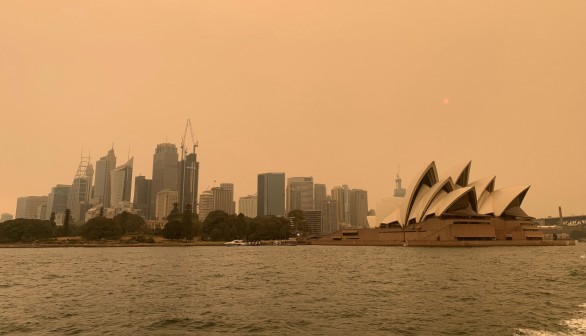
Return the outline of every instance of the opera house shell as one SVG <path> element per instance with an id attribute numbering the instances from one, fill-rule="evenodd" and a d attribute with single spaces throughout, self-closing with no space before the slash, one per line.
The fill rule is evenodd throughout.
<path id="1" fill-rule="evenodd" d="M 348 228 L 336 231 L 315 241 L 316 244 L 331 245 L 391 245 L 440 246 L 481 246 L 504 245 L 565 245 L 569 242 L 557 241 L 545 241 L 543 233 L 521 207 L 524 197 L 531 186 L 519 186 L 495 189 L 495 175 L 469 182 L 471 162 L 466 162 L 455 167 L 442 176 L 438 175 L 435 162 L 430 162 L 416 177 L 407 190 L 402 205 L 383 220 L 379 227 L 370 229 Z"/>

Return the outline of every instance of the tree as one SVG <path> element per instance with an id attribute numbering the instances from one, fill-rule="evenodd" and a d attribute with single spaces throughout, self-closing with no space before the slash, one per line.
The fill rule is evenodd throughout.
<path id="1" fill-rule="evenodd" d="M 19 218 L 1 223 L 0 224 L 0 242 L 8 243 L 11 242 L 30 242 L 39 239 L 53 237 L 53 229 L 49 223 L 49 221 L 44 220 Z"/>
<path id="2" fill-rule="evenodd" d="M 56 227 L 56 223 L 55 221 L 56 217 L 55 212 L 51 212 L 49 222 L 50 224 L 53 228 Z"/>
<path id="3" fill-rule="evenodd" d="M 70 221 L 71 213 L 70 209 L 66 209 L 64 214 L 63 231 L 63 236 L 67 237 L 70 233 L 70 227 L 69 223 Z"/>
<path id="4" fill-rule="evenodd" d="M 96 240 L 104 238 L 109 239 L 117 239 L 122 236 L 123 232 L 121 225 L 110 219 L 103 217 L 96 217 L 91 219 L 84 225 L 83 225 L 81 234 L 85 238 L 89 240 Z"/>
<path id="5" fill-rule="evenodd" d="M 177 220 L 171 220 L 166 223 L 163 229 L 163 237 L 167 239 L 180 239 L 181 237 L 181 222 Z"/>
<path id="6" fill-rule="evenodd" d="M 299 231 L 297 232 L 305 233 L 310 232 L 309 227 L 305 219 L 305 216 L 302 210 L 296 209 L 289 211 L 289 212 L 287 216 L 293 226 L 294 230 Z"/>
<path id="7" fill-rule="evenodd" d="M 135 214 L 130 213 L 125 211 L 117 215 L 112 220 L 119 225 L 120 225 L 123 231 L 123 234 L 134 233 L 143 233 L 147 231 L 146 223 L 143 217 Z"/>
<path id="8" fill-rule="evenodd" d="M 182 216 L 181 223 L 181 238 L 184 238 L 188 240 L 192 240 L 194 236 L 194 230 L 191 205 L 186 203 L 185 208 Z"/>

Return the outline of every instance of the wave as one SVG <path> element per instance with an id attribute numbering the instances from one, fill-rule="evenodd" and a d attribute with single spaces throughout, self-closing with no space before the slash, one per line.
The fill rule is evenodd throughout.
<path id="1" fill-rule="evenodd" d="M 527 329 L 517 329 L 513 336 L 577 336 L 586 335 L 586 303 L 579 305 L 581 309 L 572 318 L 562 321 L 560 325 L 564 326 L 564 330 L 560 331 L 554 331 L 537 330 Z"/>

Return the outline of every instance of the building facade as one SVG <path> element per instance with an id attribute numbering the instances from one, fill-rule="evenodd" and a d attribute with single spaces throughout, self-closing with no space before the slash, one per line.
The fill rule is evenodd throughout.
<path id="1" fill-rule="evenodd" d="M 367 191 L 360 189 L 353 189 L 349 191 L 349 199 L 350 221 L 350 226 L 358 228 L 367 228 L 369 227 L 367 218 L 369 209 L 368 208 L 368 204 Z"/>
<path id="2" fill-rule="evenodd" d="M 59 184 L 52 188 L 52 189 L 48 196 L 47 209 L 47 213 L 44 219 L 49 220 L 52 213 L 58 214 L 60 213 L 64 213 L 67 206 L 68 196 L 72 185 L 65 185 Z"/>
<path id="3" fill-rule="evenodd" d="M 327 197 L 327 192 L 326 185 L 324 184 L 314 184 L 314 209 L 317 210 L 322 210 L 322 206 L 324 201 L 326 201 Z"/>
<path id="4" fill-rule="evenodd" d="M 92 196 L 92 203 L 97 204 L 101 204 L 105 207 L 110 207 L 111 187 L 111 172 L 116 166 L 116 157 L 114 153 L 114 149 L 113 148 L 108 151 L 107 155 L 96 161 L 94 184 Z"/>
<path id="5" fill-rule="evenodd" d="M 134 189 L 133 206 L 136 211 L 142 216 L 146 218 L 151 218 L 150 207 L 151 191 L 152 187 L 151 180 L 143 176 L 137 176 L 135 179 Z"/>
<path id="6" fill-rule="evenodd" d="M 310 231 L 310 234 L 314 236 L 320 236 L 323 234 L 323 230 L 322 226 L 323 224 L 322 211 L 320 210 L 306 210 L 308 211 L 303 211 L 305 218 L 305 220 L 307 224 Z"/>
<path id="7" fill-rule="evenodd" d="M 12 220 L 14 219 L 12 214 L 6 213 L 2 213 L 0 216 L 0 223 L 10 220 Z"/>
<path id="8" fill-rule="evenodd" d="M 156 219 L 160 220 L 166 218 L 171 212 L 174 208 L 174 204 L 178 202 L 178 192 L 174 190 L 169 190 L 165 189 L 158 192 L 156 199 L 155 215 Z"/>
<path id="9" fill-rule="evenodd" d="M 177 147 L 173 144 L 167 143 L 157 144 L 153 158 L 153 171 L 151 191 L 151 209 L 157 209 L 156 202 L 158 193 L 163 190 L 176 191 L 178 190 L 178 180 L 179 164 Z M 158 215 L 158 210 L 154 212 Z"/>
<path id="10" fill-rule="evenodd" d="M 239 208 L 238 212 L 244 214 L 246 217 L 253 218 L 257 217 L 257 195 L 247 195 L 249 196 L 240 197 L 239 200 Z"/>
<path id="11" fill-rule="evenodd" d="M 258 201 L 257 206 L 257 216 L 275 216 L 284 217 L 286 213 L 285 212 L 285 173 L 264 173 L 258 175 L 257 192 Z"/>
<path id="12" fill-rule="evenodd" d="M 292 177 L 287 179 L 287 204 L 286 211 L 288 212 L 292 210 L 303 210 L 301 211 L 313 210 L 315 205 L 314 200 L 313 189 L 314 189 L 312 177 Z"/>
<path id="13" fill-rule="evenodd" d="M 185 204 L 191 204 L 192 209 L 196 209 L 198 192 L 199 168 L 199 164 L 196 153 L 191 153 L 186 156 L 184 160 L 180 161 L 179 168 L 180 170 L 178 175 L 179 177 L 178 183 L 179 189 L 179 201 L 180 207 L 178 208 L 182 211 Z"/>
<path id="14" fill-rule="evenodd" d="M 211 190 L 205 190 L 207 191 L 203 191 L 200 195 L 199 204 L 199 211 L 198 215 L 201 222 L 203 222 L 206 218 L 210 212 L 214 210 L 214 196 Z"/>
<path id="15" fill-rule="evenodd" d="M 17 207 L 16 211 L 15 218 L 36 219 L 45 219 L 38 217 L 39 207 L 46 206 L 48 201 L 48 196 L 28 196 L 26 197 L 19 197 L 17 200 Z"/>
<path id="16" fill-rule="evenodd" d="M 84 220 L 85 212 L 91 208 L 90 203 L 90 199 L 94 170 L 89 157 L 82 157 L 75 175 L 68 197 L 68 207 L 71 211 L 71 217 L 74 222 L 80 222 Z"/>
<path id="17" fill-rule="evenodd" d="M 121 203 L 125 202 L 129 203 L 131 200 L 132 176 L 133 172 L 133 158 L 130 158 L 126 163 L 116 168 L 111 171 L 111 185 L 110 208 L 122 208 Z"/>
<path id="18" fill-rule="evenodd" d="M 339 225 L 338 216 L 338 209 L 337 205 L 338 205 L 337 201 L 330 198 L 322 202 L 322 234 L 328 234 L 337 230 L 338 230 L 338 223 Z"/>

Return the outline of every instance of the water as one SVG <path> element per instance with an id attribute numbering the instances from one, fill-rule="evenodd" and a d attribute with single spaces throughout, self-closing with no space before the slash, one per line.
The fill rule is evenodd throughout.
<path id="1" fill-rule="evenodd" d="M 225 334 L 334 335 L 359 333 L 369 335 L 586 335 L 586 243 L 571 247 L 416 248 L 392 247 L 339 247 L 335 246 L 249 247 L 58 248 L 40 249 L 0 249 L 0 334 L 111 335 L 202 335 Z"/>

